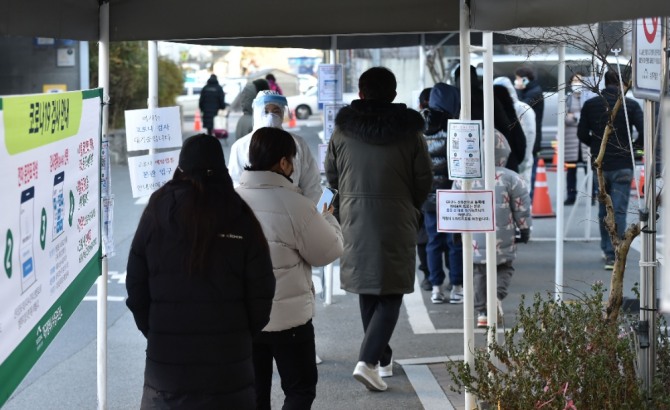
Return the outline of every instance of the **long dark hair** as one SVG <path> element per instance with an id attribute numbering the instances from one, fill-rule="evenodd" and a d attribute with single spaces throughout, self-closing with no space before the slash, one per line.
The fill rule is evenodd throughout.
<path id="1" fill-rule="evenodd" d="M 180 191 L 176 206 L 170 210 L 170 220 L 176 223 L 180 234 L 184 235 L 184 241 L 191 248 L 184 261 L 184 266 L 188 273 L 193 276 L 204 275 L 207 271 L 207 260 L 219 235 L 230 233 L 235 221 L 246 218 L 251 224 L 249 231 L 255 233 L 254 237 L 261 239 L 259 245 L 268 248 L 261 227 L 253 212 L 237 193 L 223 161 L 223 154 L 221 151 L 221 165 L 213 169 L 197 168 L 187 169 L 178 167 L 171 181 L 154 193 L 150 199 L 145 212 L 151 212 L 157 219 L 161 199 L 170 192 L 174 192 L 177 187 Z M 190 138 L 214 138 L 205 134 L 201 134 Z M 188 139 L 184 144 L 183 153 L 188 143 Z M 180 155 L 180 166 L 183 161 Z"/>
<path id="2" fill-rule="evenodd" d="M 296 156 L 297 150 L 294 138 L 287 132 L 278 128 L 268 127 L 264 127 L 256 130 L 252 136 L 249 148 L 249 165 L 243 169 L 250 171 L 267 171 L 280 162 L 281 158 L 285 157 L 291 160 Z"/>

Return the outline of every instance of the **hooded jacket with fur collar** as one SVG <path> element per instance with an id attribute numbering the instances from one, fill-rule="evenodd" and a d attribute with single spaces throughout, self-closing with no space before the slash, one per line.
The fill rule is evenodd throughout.
<path id="1" fill-rule="evenodd" d="M 340 190 L 336 206 L 344 238 L 344 250 L 340 266 L 342 288 L 352 293 L 380 295 L 412 293 L 414 286 L 416 234 L 418 229 L 420 213 L 419 209 L 429 193 L 432 181 L 431 162 L 422 133 L 424 125 L 423 119 L 418 112 L 407 108 L 404 104 L 395 104 L 374 100 L 354 100 L 351 105 L 343 108 L 336 118 L 336 128 L 331 138 L 325 163 L 326 176 L 330 186 Z"/>

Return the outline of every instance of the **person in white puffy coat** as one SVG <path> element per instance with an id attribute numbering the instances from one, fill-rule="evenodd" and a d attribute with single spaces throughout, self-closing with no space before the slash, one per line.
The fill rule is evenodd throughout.
<path id="1" fill-rule="evenodd" d="M 260 91 L 253 103 L 253 131 L 242 138 L 238 138 L 231 148 L 228 164 L 229 173 L 235 186 L 239 186 L 242 173 L 249 160 L 249 147 L 253 132 L 262 127 L 271 127 L 282 129 L 283 120 L 288 111 L 286 98 L 275 91 Z M 320 181 L 320 172 L 316 161 L 304 139 L 297 135 L 290 133 L 296 143 L 297 151 L 294 161 L 295 168 L 292 177 L 293 183 L 300 191 L 304 195 L 316 203 L 322 192 Z"/>
<path id="2" fill-rule="evenodd" d="M 494 85 L 502 85 L 507 89 L 514 104 L 514 108 L 527 141 L 526 150 L 523 161 L 519 165 L 519 175 L 523 177 L 527 184 L 530 186 L 532 169 L 534 160 L 532 151 L 535 143 L 536 135 L 536 115 L 531 106 L 519 100 L 516 90 L 509 77 L 498 77 L 494 79 Z"/>
<path id="3" fill-rule="evenodd" d="M 340 225 L 332 214 L 335 208 L 317 210 L 314 202 L 299 193 L 291 180 L 294 158 L 297 151 L 296 145 L 290 133 L 277 128 L 265 127 L 255 131 L 250 141 L 249 164 L 242 173 L 237 191 L 250 207 L 259 221 L 269 245 L 273 268 L 276 280 L 276 288 L 269 322 L 258 337 L 253 340 L 253 359 L 256 378 L 257 409 L 270 409 L 271 388 L 274 359 L 281 377 L 281 385 L 286 397 L 283 408 L 309 409 L 316 395 L 317 375 L 314 328 L 311 321 L 315 311 L 315 298 L 312 280 L 312 266 L 325 266 L 340 257 L 343 251 L 343 238 Z"/>

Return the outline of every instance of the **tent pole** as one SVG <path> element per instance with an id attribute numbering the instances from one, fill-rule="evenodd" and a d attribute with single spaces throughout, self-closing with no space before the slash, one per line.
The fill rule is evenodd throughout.
<path id="1" fill-rule="evenodd" d="M 97 406 L 98 410 L 107 410 L 107 293 L 108 261 L 107 256 L 103 254 L 101 275 L 97 281 L 97 397 L 98 401 Z M 109 126 L 108 121 L 109 85 L 109 1 L 100 4 L 99 65 L 99 80 L 98 87 L 103 88 L 102 125 L 102 140 L 107 140 Z"/>
<path id="2" fill-rule="evenodd" d="M 419 93 L 425 88 L 426 66 L 426 61 L 425 38 L 425 34 L 420 34 L 419 57 Z"/>
<path id="3" fill-rule="evenodd" d="M 656 238 L 654 233 L 656 229 L 655 184 L 652 175 L 645 182 L 645 207 L 641 212 L 649 213 L 646 221 L 640 215 L 640 225 L 643 230 L 641 240 L 642 244 L 640 266 L 640 348 L 639 353 L 640 373 L 648 399 L 651 395 L 655 371 L 656 331 L 655 321 L 656 309 L 656 265 L 655 258 L 656 248 L 655 244 Z M 654 108 L 652 100 L 644 99 L 644 143 L 645 151 L 644 155 L 645 167 L 651 166 L 652 171 L 655 162 L 653 146 L 654 142 Z"/>
<path id="4" fill-rule="evenodd" d="M 332 64 L 336 64 L 337 54 L 337 37 L 338 36 L 335 35 L 331 36 L 331 47 L 329 55 L 329 63 Z"/>
<path id="5" fill-rule="evenodd" d="M 483 32 L 482 36 L 483 44 L 483 86 L 484 108 L 484 130 L 484 171 L 485 189 L 495 191 L 495 157 L 490 154 L 495 152 L 495 141 L 494 122 L 493 68 L 493 47 L 492 32 Z M 488 326 L 498 328 L 497 280 L 496 235 L 495 231 L 486 233 L 486 298 Z M 496 332 L 488 331 L 487 336 L 488 341 L 487 346 L 496 341 Z M 489 349 L 490 358 L 493 359 L 493 352 Z"/>
<path id="6" fill-rule="evenodd" d="M 564 204 L 563 200 L 564 196 L 566 180 L 565 173 L 565 115 L 566 97 L 565 93 L 566 85 L 565 78 L 566 74 L 565 51 L 565 45 L 561 44 L 558 48 L 559 63 L 558 70 L 558 102 L 557 117 L 558 163 L 556 168 L 557 184 L 557 191 L 555 196 L 557 199 L 556 226 L 555 224 L 556 234 L 555 271 L 555 300 L 559 301 L 563 299 L 563 295 L 564 277 L 563 273 L 564 243 L 565 232 L 564 227 Z"/>
<path id="7" fill-rule="evenodd" d="M 464 360 L 474 370 L 474 319 L 473 280 L 473 261 L 472 234 L 465 231 L 462 235 L 463 251 L 463 297 Z M 461 67 L 460 74 L 461 104 L 461 120 L 471 120 L 470 68 L 470 29 L 468 0 L 460 0 L 459 37 Z M 474 395 L 466 389 L 465 394 L 465 408 L 469 410 L 474 408 Z M 472 182 L 464 179 L 462 188 L 466 191 L 471 190 Z"/>
<path id="8" fill-rule="evenodd" d="M 152 109 L 158 107 L 158 62 L 157 41 L 148 41 L 148 95 L 147 108 Z"/>

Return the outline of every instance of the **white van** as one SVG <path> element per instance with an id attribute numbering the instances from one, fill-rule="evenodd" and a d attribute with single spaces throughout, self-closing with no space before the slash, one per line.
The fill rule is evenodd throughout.
<path id="1" fill-rule="evenodd" d="M 516 69 L 521 66 L 530 67 L 533 71 L 544 92 L 544 109 L 542 127 L 542 148 L 540 156 L 546 159 L 551 159 L 553 155 L 553 150 L 550 142 L 556 139 L 558 120 L 558 54 L 518 54 L 514 55 L 493 55 L 493 78 L 505 76 L 514 81 Z M 565 81 L 568 85 L 572 74 L 579 73 L 600 80 L 599 88 L 604 88 L 604 80 L 600 72 L 601 62 L 589 54 L 566 54 Z M 483 75 L 483 58 L 475 57 L 471 59 L 471 64 L 476 67 L 480 82 Z M 624 77 L 631 71 L 628 65 L 630 58 L 619 56 L 618 61 Z M 617 59 L 611 55 L 607 60 L 613 66 L 617 63 Z M 630 92 L 627 97 L 635 99 Z M 637 100 L 640 104 L 642 100 Z"/>

